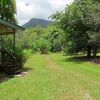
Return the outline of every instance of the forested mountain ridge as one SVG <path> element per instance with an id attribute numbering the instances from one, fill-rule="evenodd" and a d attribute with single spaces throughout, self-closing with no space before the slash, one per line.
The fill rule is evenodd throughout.
<path id="1" fill-rule="evenodd" d="M 54 21 L 51 21 L 43 19 L 31 18 L 33 19 L 31 19 L 26 23 L 23 25 L 23 27 L 28 28 L 32 27 L 36 27 L 38 25 L 42 27 L 46 27 Z"/>

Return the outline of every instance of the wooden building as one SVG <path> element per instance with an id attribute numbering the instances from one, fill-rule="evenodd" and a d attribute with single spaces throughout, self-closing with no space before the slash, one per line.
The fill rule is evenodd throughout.
<path id="1" fill-rule="evenodd" d="M 10 52 L 6 50 L 5 49 L 3 46 L 4 45 L 3 40 L 3 36 L 5 35 L 9 35 L 10 33 L 13 37 L 13 47 L 15 52 L 15 35 L 19 29 L 21 31 L 26 30 L 24 28 L 14 23 L 9 22 L 3 19 L 0 19 L 0 70 L 6 70 L 11 71 L 7 69 L 14 69 L 12 67 L 16 66 L 15 63 L 15 61 L 14 61 L 16 57 L 15 56 L 14 54 L 10 54 Z M 10 66 L 9 64 L 10 62 Z"/>

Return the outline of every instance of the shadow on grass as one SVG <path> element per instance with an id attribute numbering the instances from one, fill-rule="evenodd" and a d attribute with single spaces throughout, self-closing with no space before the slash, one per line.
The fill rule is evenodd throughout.
<path id="1" fill-rule="evenodd" d="M 11 79 L 16 77 L 17 76 L 22 77 L 23 76 L 31 70 L 34 70 L 31 68 L 26 67 L 24 68 L 19 70 L 14 74 L 9 75 L 11 74 L 7 74 L 1 70 L 0 71 L 0 83 L 6 82 L 7 81 Z"/>
<path id="2" fill-rule="evenodd" d="M 27 72 L 31 70 L 35 70 L 34 69 L 29 67 L 26 67 L 22 69 L 23 72 Z"/>
<path id="3" fill-rule="evenodd" d="M 2 72 L 0 72 L 0 83 L 7 81 L 11 78 L 10 76 Z"/>
<path id="4" fill-rule="evenodd" d="M 96 64 L 100 64 L 100 56 L 95 57 L 91 57 L 89 58 L 86 56 L 73 56 L 75 57 L 71 56 L 73 57 L 69 57 L 63 60 L 65 62 L 73 62 L 77 64 L 80 64 L 86 62 L 90 62 Z"/>

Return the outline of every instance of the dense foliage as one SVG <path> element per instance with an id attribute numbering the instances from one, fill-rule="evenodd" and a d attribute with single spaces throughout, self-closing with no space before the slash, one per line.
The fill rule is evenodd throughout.
<path id="1" fill-rule="evenodd" d="M 15 18 L 16 8 L 16 4 L 15 0 L 0 0 L 0 18 L 5 19 L 11 22 L 16 22 Z"/>
<path id="2" fill-rule="evenodd" d="M 55 25 L 50 25 L 50 26 L 46 28 L 41 28 L 43 27 L 38 26 L 34 28 L 27 29 L 22 33 L 18 32 L 20 33 L 18 34 L 16 40 L 17 46 L 19 46 L 23 49 L 32 49 L 32 52 L 40 51 L 41 54 L 48 53 L 49 51 L 54 52 L 61 51 L 62 43 L 63 42 L 62 39 L 63 41 L 62 37 L 63 35 L 61 34 L 63 34 L 62 30 L 58 29 L 55 29 L 57 28 L 53 26 Z"/>
<path id="3" fill-rule="evenodd" d="M 93 50 L 93 56 L 96 56 L 97 50 L 99 49 L 100 43 L 99 41 L 100 37 L 100 1 L 88 0 L 75 0 L 72 4 L 66 7 L 64 11 L 60 12 L 58 12 L 51 17 L 56 21 L 54 22 L 58 25 L 59 25 L 60 28 L 64 31 L 66 36 L 65 35 L 67 45 L 66 49 L 67 53 L 72 54 L 79 53 L 81 51 L 87 51 L 87 56 L 90 57 Z"/>
<path id="4" fill-rule="evenodd" d="M 51 16 L 54 21 L 54 23 L 46 28 L 43 28 L 39 26 L 27 29 L 23 32 L 18 32 L 20 33 L 16 35 L 16 46 L 19 48 L 24 49 L 31 50 L 33 53 L 38 51 L 42 54 L 50 52 L 60 52 L 62 51 L 66 54 L 76 54 L 80 52 L 87 52 L 87 56 L 90 57 L 91 55 L 96 56 L 97 51 L 98 52 L 100 45 L 100 41 L 99 43 L 100 37 L 100 1 L 98 0 L 73 0 L 75 1 L 71 4 L 66 6 L 66 8 L 62 11 L 55 14 Z M 11 41 L 10 44 L 11 46 Z"/>

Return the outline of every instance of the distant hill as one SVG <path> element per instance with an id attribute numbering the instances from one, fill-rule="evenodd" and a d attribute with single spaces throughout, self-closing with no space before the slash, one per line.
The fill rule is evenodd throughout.
<path id="1" fill-rule="evenodd" d="M 30 21 L 26 23 L 22 26 L 26 28 L 35 27 L 38 25 L 42 27 L 46 27 L 50 24 L 54 22 L 52 21 L 42 19 L 32 18 L 33 19 L 29 20 Z"/>

